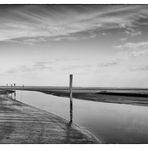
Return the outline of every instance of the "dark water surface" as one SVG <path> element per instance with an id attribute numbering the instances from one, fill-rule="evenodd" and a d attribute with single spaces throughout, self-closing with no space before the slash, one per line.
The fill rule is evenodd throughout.
<path id="1" fill-rule="evenodd" d="M 148 143 L 148 107 L 141 106 L 127 105 L 121 104 L 107 103 L 88 101 L 73 99 L 73 121 L 82 127 L 86 128 L 87 129 L 93 133 L 97 137 L 105 143 Z M 66 98 L 49 95 L 42 93 L 38 92 L 22 91 L 17 91 L 17 100 L 21 101 L 23 102 L 37 107 L 53 113 L 58 115 L 68 120 L 69 120 L 69 98 Z"/>

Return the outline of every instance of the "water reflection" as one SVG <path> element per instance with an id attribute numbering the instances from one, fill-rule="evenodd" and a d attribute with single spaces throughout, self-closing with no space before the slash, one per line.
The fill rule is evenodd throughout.
<path id="1" fill-rule="evenodd" d="M 12 91 L 14 92 L 6 92 L 5 96 L 6 95 L 7 97 L 11 97 L 10 98 L 15 100 L 16 98 L 16 91 Z"/>
<path id="2" fill-rule="evenodd" d="M 66 125 L 67 129 L 66 131 L 66 135 L 65 144 L 66 142 L 69 143 L 71 142 L 70 138 L 71 140 L 70 136 L 71 130 L 71 126 L 72 122 L 71 121 Z"/>
<path id="3" fill-rule="evenodd" d="M 96 102 L 80 100 L 73 99 L 73 122 L 78 124 L 83 127 L 87 128 L 88 130 L 92 132 L 100 139 L 101 139 L 107 143 L 148 143 L 147 137 L 148 137 L 148 107 L 129 105 L 120 104 L 106 103 Z M 30 104 L 58 115 L 70 121 L 69 116 L 69 98 L 65 98 L 53 96 L 45 94 L 38 92 L 17 91 L 17 99 L 23 102 Z M 69 128 L 69 126 L 66 127 Z M 68 132 L 67 135 L 69 134 Z"/>

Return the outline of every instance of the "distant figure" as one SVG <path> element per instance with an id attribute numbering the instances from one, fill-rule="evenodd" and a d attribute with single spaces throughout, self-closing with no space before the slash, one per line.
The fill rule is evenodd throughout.
<path id="1" fill-rule="evenodd" d="M 14 85 L 15 86 L 16 86 L 15 82 Z"/>

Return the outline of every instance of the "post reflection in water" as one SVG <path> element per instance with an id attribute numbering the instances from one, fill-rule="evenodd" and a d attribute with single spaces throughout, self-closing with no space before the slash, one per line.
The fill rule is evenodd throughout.
<path id="1" fill-rule="evenodd" d="M 73 105 L 72 92 L 72 87 L 73 79 L 73 75 L 71 73 L 69 78 L 70 82 L 69 80 L 69 85 L 70 99 L 70 120 L 69 125 L 70 123 L 70 126 L 73 121 Z"/>

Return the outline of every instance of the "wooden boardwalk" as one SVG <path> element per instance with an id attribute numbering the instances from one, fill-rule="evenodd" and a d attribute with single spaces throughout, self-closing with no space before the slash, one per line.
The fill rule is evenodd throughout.
<path id="1" fill-rule="evenodd" d="M 48 144 L 80 143 L 101 143 L 99 140 L 86 130 L 83 130 L 76 125 L 73 125 L 69 126 L 68 122 L 62 118 L 57 116 L 53 114 L 39 109 L 23 103 L 13 99 L 10 97 L 6 95 L 0 95 L 0 143 L 13 144 L 21 144 L 19 143 L 26 144 L 37 144 L 41 143 Z"/>

